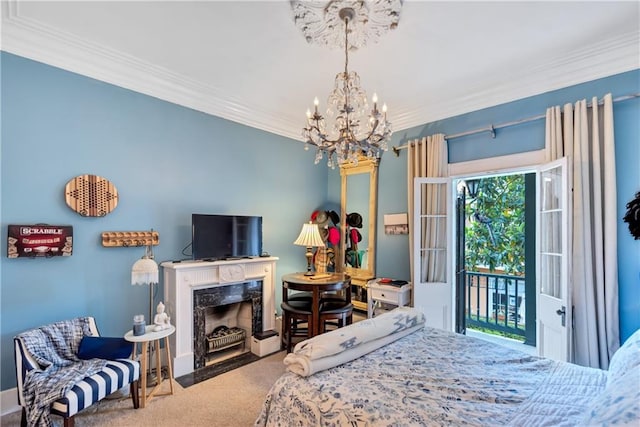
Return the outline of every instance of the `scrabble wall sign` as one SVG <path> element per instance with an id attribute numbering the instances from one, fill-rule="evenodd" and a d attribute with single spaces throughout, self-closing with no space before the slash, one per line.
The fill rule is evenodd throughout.
<path id="1" fill-rule="evenodd" d="M 73 230 L 72 226 L 64 225 L 48 225 L 36 224 L 34 225 L 8 225 L 8 230 L 7 253 L 8 258 L 32 257 L 72 256 Z"/>

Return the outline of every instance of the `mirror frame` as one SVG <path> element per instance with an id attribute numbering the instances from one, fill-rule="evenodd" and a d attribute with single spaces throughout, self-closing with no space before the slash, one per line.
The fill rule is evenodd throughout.
<path id="1" fill-rule="evenodd" d="M 371 279 L 375 278 L 376 246 L 377 200 L 377 182 L 378 166 L 379 160 L 376 159 L 372 160 L 364 157 L 360 157 L 357 164 L 347 163 L 340 165 L 341 183 L 341 223 L 340 256 L 338 257 L 340 264 L 339 270 L 349 275 L 352 279 L 360 280 L 365 282 Z M 351 175 L 369 173 L 369 223 L 366 229 L 368 246 L 367 247 L 367 254 L 368 264 L 366 269 L 346 266 L 344 257 L 346 252 L 347 232 L 346 220 L 347 212 L 347 177 Z"/>

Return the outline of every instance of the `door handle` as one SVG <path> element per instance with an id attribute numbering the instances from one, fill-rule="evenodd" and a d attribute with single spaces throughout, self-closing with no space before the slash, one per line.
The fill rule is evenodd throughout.
<path id="1" fill-rule="evenodd" d="M 560 317 L 561 315 L 561 323 L 564 328 L 566 325 L 566 307 L 564 306 L 561 307 L 563 308 L 556 310 L 556 315 L 557 313 Z"/>

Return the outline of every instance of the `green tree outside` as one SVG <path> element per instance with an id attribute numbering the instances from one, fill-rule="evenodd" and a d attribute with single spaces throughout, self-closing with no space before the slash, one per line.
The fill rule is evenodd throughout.
<path id="1" fill-rule="evenodd" d="M 479 271 L 483 267 L 493 272 L 497 269 L 504 270 L 505 274 L 524 275 L 525 260 L 524 255 L 524 204 L 524 175 L 508 175 L 481 179 L 478 188 L 477 198 L 470 198 L 467 192 L 466 201 L 465 252 L 465 262 L 467 271 Z"/>

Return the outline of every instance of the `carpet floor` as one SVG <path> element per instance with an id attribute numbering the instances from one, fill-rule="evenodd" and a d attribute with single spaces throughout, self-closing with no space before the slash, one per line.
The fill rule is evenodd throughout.
<path id="1" fill-rule="evenodd" d="M 216 376 L 210 379 L 185 387 L 174 381 L 174 395 L 158 396 L 147 402 L 146 408 L 134 410 L 130 396 L 122 396 L 106 399 L 86 409 L 75 416 L 75 427 L 125 427 L 200 426 L 235 427 L 252 426 L 259 415 L 266 394 L 276 380 L 285 370 L 285 366 L 282 362 L 286 353 L 281 351 Z M 20 412 L 4 415 L 0 420 L 0 425 L 8 427 L 20 426 Z M 62 426 L 62 418 L 54 415 L 52 417 L 55 427 Z M 163 391 L 168 390 L 169 382 L 162 383 Z"/>

